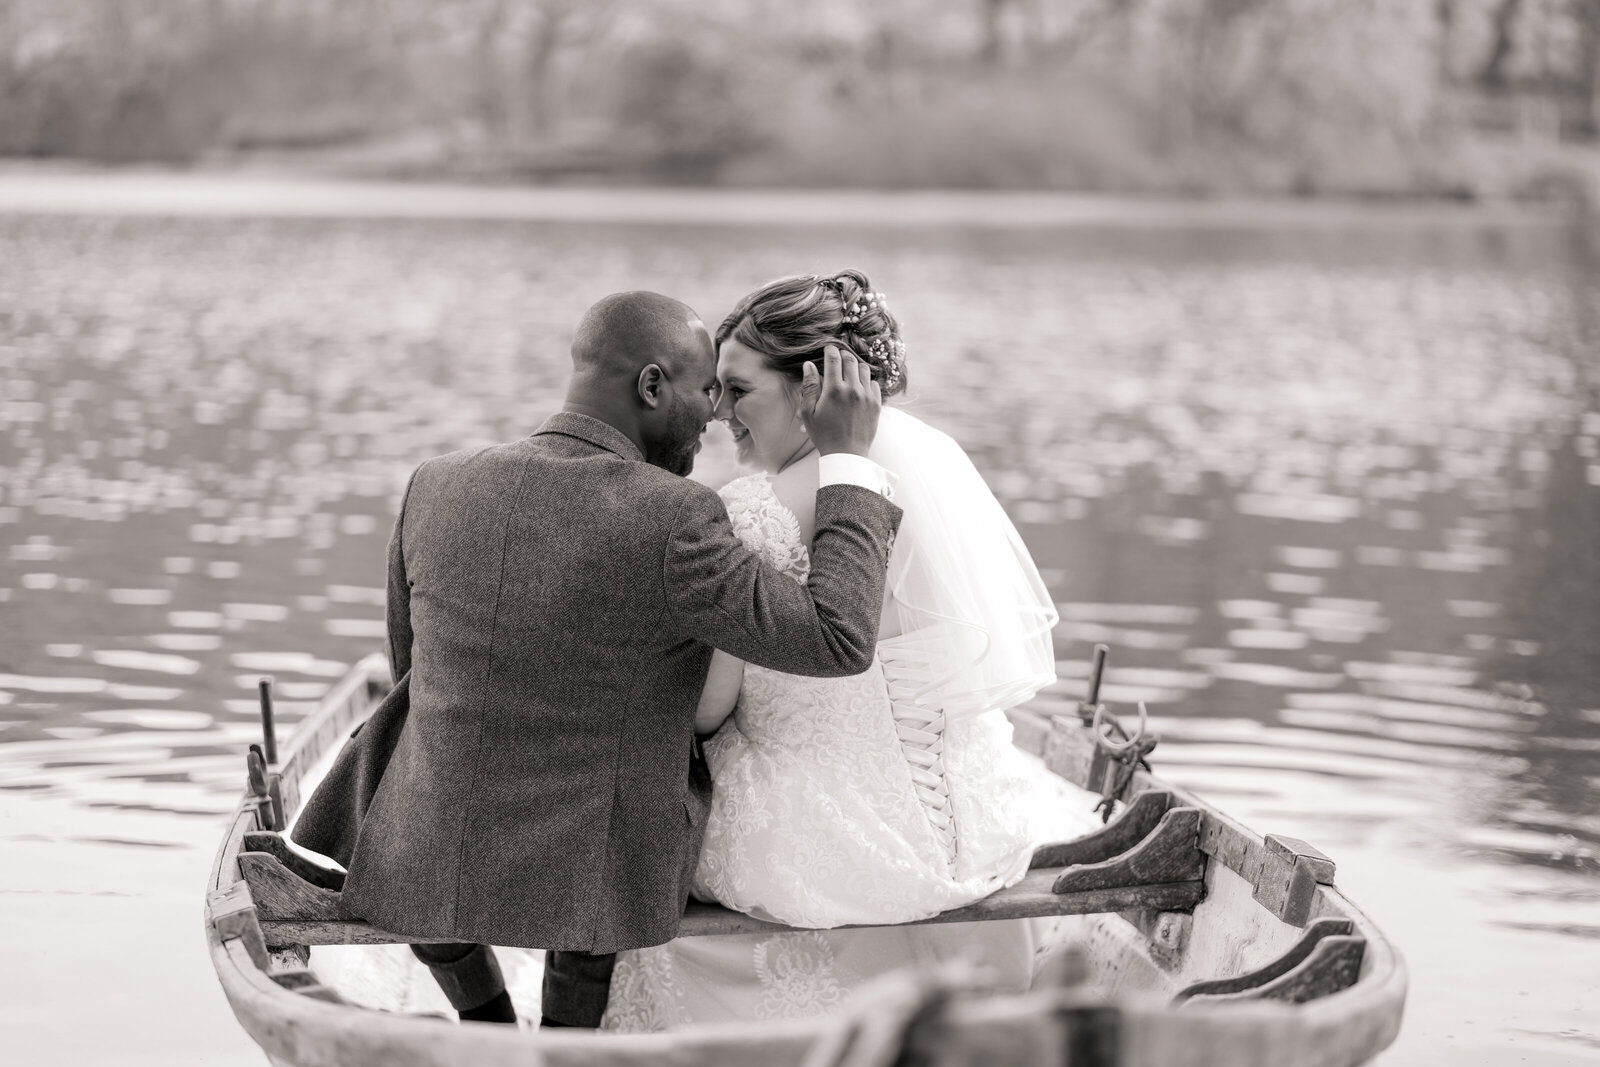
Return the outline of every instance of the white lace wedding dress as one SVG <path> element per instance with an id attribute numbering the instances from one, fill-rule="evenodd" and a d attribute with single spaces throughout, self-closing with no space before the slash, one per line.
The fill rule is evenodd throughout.
<path id="1" fill-rule="evenodd" d="M 1001 710 L 952 717 L 913 698 L 930 676 L 912 637 L 882 641 L 872 669 L 842 680 L 805 678 L 747 665 L 736 711 L 706 746 L 715 794 L 694 884 L 696 896 L 794 927 L 904 923 L 972 902 L 1023 877 L 1036 842 L 1072 836 L 1091 825 L 1087 803 L 1011 744 L 1011 725 Z M 693 1023 L 827 1014 L 841 1004 L 853 988 L 890 969 L 963 957 L 993 970 L 1007 990 L 1023 991 L 1031 980 L 1041 920 L 841 930 L 817 929 L 690 939 L 619 954 L 603 1029 L 644 1032 Z M 810 559 L 798 525 L 763 473 L 732 481 L 722 492 L 734 528 L 743 541 L 796 581 L 806 581 Z"/>

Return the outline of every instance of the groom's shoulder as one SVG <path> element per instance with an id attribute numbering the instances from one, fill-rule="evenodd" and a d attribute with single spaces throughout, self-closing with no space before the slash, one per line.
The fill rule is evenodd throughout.
<path id="1" fill-rule="evenodd" d="M 491 487 L 512 477 L 525 484 L 540 485 L 561 497 L 564 508 L 612 510 L 627 512 L 646 522 L 699 517 L 706 511 L 723 511 L 722 501 L 717 492 L 702 483 L 650 464 L 598 451 L 584 453 L 581 470 L 565 460 L 573 458 L 559 453 L 551 456 L 536 437 L 506 443 L 458 450 L 426 459 L 414 470 L 413 483 L 431 496 L 431 490 L 458 491 L 472 486 Z M 574 479 L 581 483 L 583 491 L 574 495 Z M 539 470 L 545 461 L 553 461 L 545 472 Z"/>
<path id="2" fill-rule="evenodd" d="M 447 479 L 475 467 L 495 466 L 497 460 L 510 459 L 506 452 L 509 445 L 492 445 L 461 449 L 423 459 L 414 469 L 412 479 L 414 484 L 422 483 L 443 478 Z"/>
<path id="3" fill-rule="evenodd" d="M 658 512 L 668 507 L 675 513 L 687 506 L 704 506 L 708 503 L 720 507 L 720 500 L 715 491 L 694 479 L 678 475 L 646 463 L 628 463 L 629 499 L 636 503 L 651 503 Z"/>

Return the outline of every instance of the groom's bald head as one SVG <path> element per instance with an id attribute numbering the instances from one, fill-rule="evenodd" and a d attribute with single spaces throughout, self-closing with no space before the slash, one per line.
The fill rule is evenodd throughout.
<path id="1" fill-rule="evenodd" d="M 654 363 L 674 371 L 685 356 L 699 355 L 709 343 L 707 333 L 697 314 L 685 303 L 650 291 L 632 291 L 607 295 L 587 310 L 577 325 L 571 349 L 575 375 L 581 378 L 625 379 L 631 383 L 645 366 Z"/>
<path id="2" fill-rule="evenodd" d="M 692 466 L 699 439 L 713 413 L 711 391 L 715 385 L 716 355 L 710 334 L 695 312 L 680 301 L 653 292 L 635 291 L 607 295 L 586 311 L 576 328 L 572 345 L 573 373 L 563 410 L 585 414 L 610 424 L 634 441 L 648 462 L 679 474 L 688 474 Z"/>

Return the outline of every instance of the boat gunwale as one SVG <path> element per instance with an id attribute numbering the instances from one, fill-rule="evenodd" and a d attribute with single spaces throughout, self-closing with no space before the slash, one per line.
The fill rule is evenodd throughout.
<path id="1" fill-rule="evenodd" d="M 209 952 L 232 1010 L 251 1037 L 274 1059 L 304 1067 L 329 1067 L 350 1061 L 345 1052 L 392 1067 L 454 1063 L 467 1054 L 486 1067 L 530 1064 L 534 1051 L 552 1062 L 577 1064 L 734 1063 L 755 1054 L 796 1060 L 836 1022 L 828 1018 L 701 1024 L 662 1034 L 528 1032 L 498 1026 L 449 1024 L 433 1018 L 382 1011 L 310 997 L 279 984 L 251 955 L 243 937 L 221 935 L 212 910 L 214 893 L 248 891 L 236 861 L 246 832 L 259 828 L 255 797 L 243 796 L 213 863 L 205 911 Z M 1279 1058 L 1289 1048 L 1308 1052 L 1294 1059 L 1262 1061 L 1319 1067 L 1365 1062 L 1391 1044 L 1398 1031 L 1408 980 L 1403 958 L 1369 918 L 1332 885 L 1315 887 L 1312 915 L 1347 917 L 1367 942 L 1359 979 L 1352 986 L 1301 1004 L 1257 1000 L 1175 1006 L 1145 994 L 1116 1001 L 1123 1047 L 1115 1062 L 1126 1065 L 1201 1063 L 1206 1048 L 1234 1048 L 1233 1063 L 1255 1062 L 1238 1051 L 1267 1040 Z M 324 751 L 331 728 L 341 743 L 357 717 L 374 705 L 372 685 L 390 679 L 386 659 L 376 653 L 358 662 L 299 725 L 279 767 L 284 779 L 284 818 L 291 818 L 300 780 Z M 950 1023 L 985 1030 L 1048 1014 L 1045 1002 L 1060 1003 L 1059 990 L 952 1002 Z M 1135 775 L 1132 790 L 1162 788 L 1216 820 L 1257 849 L 1266 849 L 1264 839 L 1191 793 L 1142 770 Z M 1022 749 L 1040 756 L 1059 716 L 1033 708 L 1010 712 Z M 1352 1036 L 1352 1020 L 1367 1020 L 1365 1032 Z M 365 687 L 370 699 L 359 705 L 352 700 Z"/>

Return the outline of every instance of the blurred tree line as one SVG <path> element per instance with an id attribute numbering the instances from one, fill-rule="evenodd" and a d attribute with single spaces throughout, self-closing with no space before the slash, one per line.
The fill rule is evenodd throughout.
<path id="1" fill-rule="evenodd" d="M 381 0 L 0 0 L 0 155 L 187 162 L 272 152 L 326 165 L 400 172 L 774 184 L 1099 189 L 1120 191 L 1527 195 L 1593 190 L 1600 115 L 1600 0 L 811 0 Z"/>

